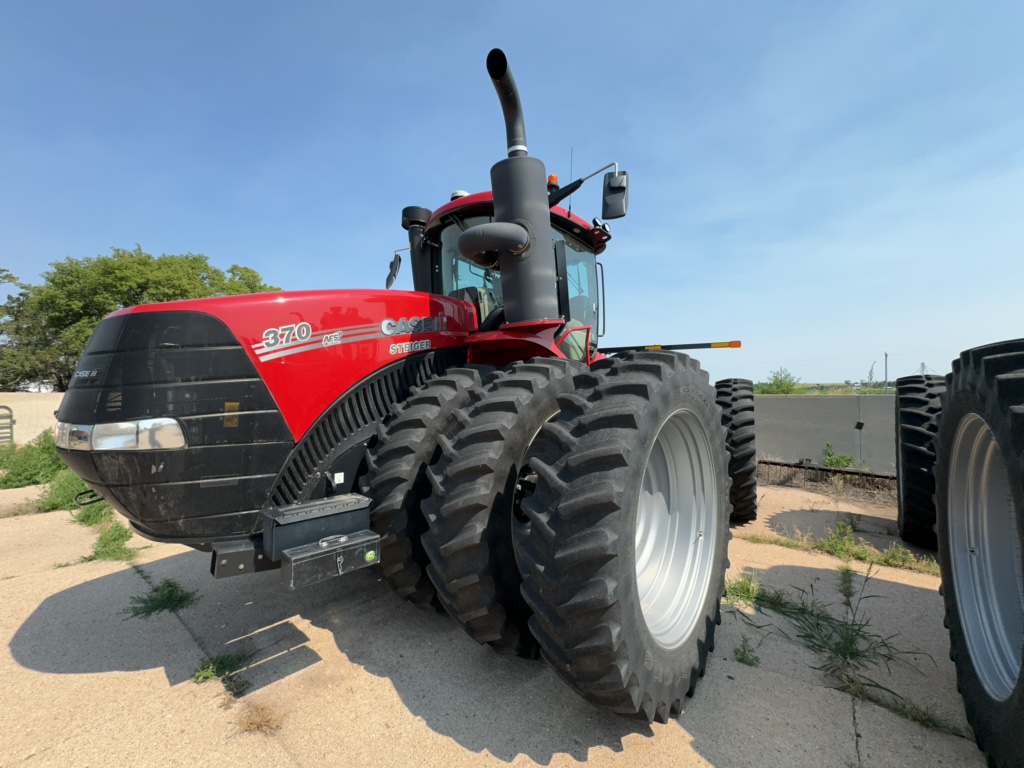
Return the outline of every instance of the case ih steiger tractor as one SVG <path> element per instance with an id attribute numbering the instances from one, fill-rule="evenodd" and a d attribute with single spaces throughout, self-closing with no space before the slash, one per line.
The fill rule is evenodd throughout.
<path id="1" fill-rule="evenodd" d="M 422 606 L 442 606 L 476 641 L 526 657 L 543 656 L 570 686 L 598 706 L 647 721 L 675 718 L 705 668 L 723 593 L 730 519 L 751 520 L 756 514 L 752 385 L 736 378 L 712 386 L 695 360 L 664 348 L 598 350 L 597 339 L 603 322 L 602 275 L 596 260 L 610 238 L 609 226 L 572 215 L 557 204 L 589 177 L 558 188 L 538 159 L 529 156 L 518 93 L 503 53 L 494 49 L 486 59 L 504 114 L 509 155 L 491 169 L 492 192 L 455 197 L 438 210 L 404 209 L 415 291 L 330 290 L 216 298 L 120 309 L 99 323 L 58 412 L 58 443 L 63 459 L 145 537 L 210 551 L 216 578 L 280 567 L 286 585 L 299 588 L 378 562 L 397 593 Z M 605 176 L 603 219 L 626 215 L 627 175 L 616 168 Z M 676 347 L 739 346 L 730 342 Z"/>

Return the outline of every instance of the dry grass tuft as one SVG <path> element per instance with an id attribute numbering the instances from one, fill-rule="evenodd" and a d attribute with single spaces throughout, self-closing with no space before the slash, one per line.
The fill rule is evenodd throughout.
<path id="1" fill-rule="evenodd" d="M 235 723 L 242 733 L 258 733 L 268 737 L 281 728 L 281 718 L 271 707 L 263 703 L 251 702 L 244 702 Z"/>

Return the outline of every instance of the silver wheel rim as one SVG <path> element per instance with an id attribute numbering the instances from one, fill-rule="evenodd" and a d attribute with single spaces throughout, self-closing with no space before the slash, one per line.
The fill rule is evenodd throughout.
<path id="1" fill-rule="evenodd" d="M 1016 518 L 1004 461 L 993 434 L 984 420 L 975 413 L 961 419 L 954 441 L 947 489 L 950 557 L 957 606 L 972 665 L 988 695 L 999 702 L 1007 699 L 1016 686 L 1021 670 L 1021 654 L 1024 643 L 1024 588 L 1021 571 L 1021 556 Z"/>
<path id="2" fill-rule="evenodd" d="M 718 492 L 709 438 L 698 416 L 690 410 L 678 410 L 666 420 L 656 438 L 646 465 L 636 515 L 635 540 L 635 566 L 639 598 L 644 620 L 657 645 L 669 650 L 679 647 L 684 643 L 703 616 L 705 598 L 713 570 L 718 528 Z"/>

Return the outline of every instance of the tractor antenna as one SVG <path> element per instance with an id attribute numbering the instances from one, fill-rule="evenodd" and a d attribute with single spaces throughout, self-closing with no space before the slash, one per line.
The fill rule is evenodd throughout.
<path id="1" fill-rule="evenodd" d="M 570 168 L 569 179 L 573 178 L 572 174 L 573 168 L 573 148 L 571 145 L 570 150 Z M 569 217 L 571 220 L 571 212 L 572 196 L 570 193 L 569 199 L 568 210 Z"/>

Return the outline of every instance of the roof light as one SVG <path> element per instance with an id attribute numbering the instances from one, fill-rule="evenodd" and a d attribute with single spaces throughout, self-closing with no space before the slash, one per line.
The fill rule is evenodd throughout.
<path id="1" fill-rule="evenodd" d="M 559 178 L 557 174 L 553 174 L 548 176 L 547 182 L 550 184 L 559 184 Z"/>
<path id="2" fill-rule="evenodd" d="M 468 191 L 460 190 L 456 190 L 451 193 L 450 201 L 453 201 L 469 195 Z"/>

